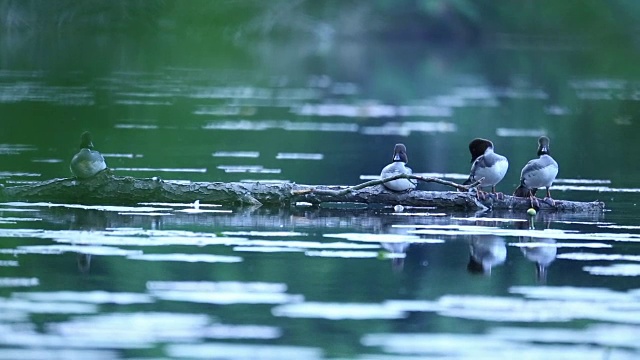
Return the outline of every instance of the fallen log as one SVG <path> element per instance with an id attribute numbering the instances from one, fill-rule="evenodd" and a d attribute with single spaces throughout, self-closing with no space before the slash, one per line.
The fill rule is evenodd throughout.
<path id="1" fill-rule="evenodd" d="M 379 180 L 373 180 L 353 187 L 320 185 L 316 186 L 291 183 L 233 182 L 187 182 L 165 181 L 157 177 L 147 178 L 122 177 L 113 175 L 110 170 L 106 170 L 89 179 L 63 178 L 16 186 L 0 188 L 0 201 L 12 201 L 124 205 L 133 205 L 144 202 L 195 202 L 242 206 L 289 206 L 301 203 L 313 205 L 343 203 L 358 203 L 370 205 L 428 207 L 478 211 L 488 209 L 528 209 L 531 205 L 529 198 L 521 198 L 505 195 L 503 199 L 499 199 L 494 196 L 488 196 L 483 200 L 479 200 L 476 195 L 477 182 L 470 185 L 461 185 L 444 180 L 403 174 Z M 454 187 L 459 191 L 426 191 L 416 190 L 400 193 L 390 191 L 380 184 L 400 178 L 412 178 L 426 182 L 434 182 Z M 539 200 L 539 210 L 581 212 L 601 211 L 605 208 L 602 202 L 580 202 L 557 200 L 555 206 Z"/>

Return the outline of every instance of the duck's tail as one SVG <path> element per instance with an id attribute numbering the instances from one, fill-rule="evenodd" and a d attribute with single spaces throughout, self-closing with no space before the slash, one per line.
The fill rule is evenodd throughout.
<path id="1" fill-rule="evenodd" d="M 469 185 L 473 182 L 471 174 L 468 179 L 463 182 L 462 185 Z M 463 191 L 459 189 L 458 189 L 458 191 Z"/>
<path id="2" fill-rule="evenodd" d="M 521 185 L 516 188 L 513 194 L 513 196 L 518 197 L 529 197 L 532 190 L 528 188 L 521 184 Z"/>
<path id="3" fill-rule="evenodd" d="M 479 262 L 470 255 L 468 264 L 467 265 L 467 271 L 471 274 L 484 274 L 484 269 L 482 265 L 483 264 Z"/>

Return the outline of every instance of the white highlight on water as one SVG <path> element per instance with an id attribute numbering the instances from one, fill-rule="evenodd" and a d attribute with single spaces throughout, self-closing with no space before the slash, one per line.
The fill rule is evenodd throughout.
<path id="1" fill-rule="evenodd" d="M 226 171 L 224 173 L 248 173 L 271 174 L 280 174 L 282 169 L 271 169 L 265 168 L 260 165 L 220 165 L 215 168 Z"/>
<path id="2" fill-rule="evenodd" d="M 32 159 L 31 161 L 35 163 L 60 163 L 64 161 L 61 159 Z"/>
<path id="3" fill-rule="evenodd" d="M 145 156 L 142 154 L 134 154 L 128 153 L 130 154 L 110 153 L 102 153 L 102 155 L 106 158 L 127 158 L 131 159 L 136 158 L 142 158 Z"/>
<path id="4" fill-rule="evenodd" d="M 150 130 L 154 130 L 160 128 L 156 125 L 140 124 L 115 124 L 114 128 L 119 129 L 131 129 Z"/>
<path id="5" fill-rule="evenodd" d="M 130 167 L 123 167 L 121 168 L 113 168 L 113 170 L 118 171 L 129 171 L 152 172 L 174 172 L 195 173 L 206 173 L 208 169 L 204 168 L 154 168 L 134 167 L 128 168 Z"/>
<path id="6" fill-rule="evenodd" d="M 174 253 L 170 253 L 166 254 L 143 254 L 129 255 L 128 258 L 134 260 L 157 261 L 177 261 L 193 263 L 194 262 L 217 263 L 235 263 L 243 261 L 241 257 L 233 256 L 228 256 L 208 254 L 196 254 Z"/>
<path id="7" fill-rule="evenodd" d="M 25 287 L 38 286 L 40 281 L 36 278 L 29 278 L 9 277 L 0 277 L 0 287 Z"/>
<path id="8" fill-rule="evenodd" d="M 593 275 L 606 276 L 631 276 L 633 277 L 640 276 L 640 264 L 614 264 L 609 266 L 589 266 L 583 267 L 583 270 Z M 636 317 L 640 315 L 640 311 L 636 311 Z"/>
<path id="9" fill-rule="evenodd" d="M 581 261 L 629 261 L 640 262 L 640 255 L 614 254 L 608 254 L 586 253 L 582 252 L 580 253 L 565 253 L 557 255 L 557 258 L 562 259 L 574 260 Z"/>
<path id="10" fill-rule="evenodd" d="M 605 179 L 569 179 L 557 178 L 559 179 L 554 180 L 554 184 L 611 184 L 611 180 Z"/>
<path id="11" fill-rule="evenodd" d="M 332 320 L 355 320 L 378 319 L 398 319 L 406 317 L 406 313 L 402 310 L 380 304 L 366 303 L 340 303 L 306 302 L 301 303 L 280 305 L 272 309 L 273 316 L 296 318 L 318 318 Z"/>
<path id="12" fill-rule="evenodd" d="M 640 192 L 640 188 L 613 188 L 606 186 L 590 186 L 568 185 L 555 185 L 551 188 L 557 191 L 590 191 L 594 192 L 617 193 L 636 193 Z"/>
<path id="13" fill-rule="evenodd" d="M 256 158 L 260 157 L 260 152 L 256 151 L 217 151 L 213 153 L 212 154 L 213 157 L 218 157 L 239 158 Z"/>
<path id="14" fill-rule="evenodd" d="M 543 129 L 529 129 L 507 128 L 496 128 L 496 135 L 500 137 L 539 137 L 547 134 L 547 131 Z"/>
<path id="15" fill-rule="evenodd" d="M 245 360 L 252 359 L 271 360 L 294 359 L 317 360 L 325 358 L 321 349 L 317 348 L 296 346 L 278 345 L 266 345 L 235 343 L 214 343 L 184 344 L 170 344 L 166 346 L 167 352 L 170 357 L 175 358 L 204 359 L 211 359 L 213 354 L 224 354 L 224 358 L 228 360 Z"/>
<path id="16" fill-rule="evenodd" d="M 386 234 L 382 233 L 381 234 L 361 233 L 338 233 L 332 234 L 323 234 L 323 237 L 344 239 L 352 241 L 365 242 L 388 243 L 443 243 L 445 240 L 437 239 L 425 239 L 415 235 Z"/>
<path id="17" fill-rule="evenodd" d="M 301 160 L 323 160 L 324 156 L 323 154 L 319 153 L 279 153 L 276 155 L 276 159 L 280 159 L 280 160 L 284 159 Z"/>

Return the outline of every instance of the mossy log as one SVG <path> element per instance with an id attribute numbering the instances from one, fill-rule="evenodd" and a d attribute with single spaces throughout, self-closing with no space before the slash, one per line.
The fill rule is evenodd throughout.
<path id="1" fill-rule="evenodd" d="M 494 196 L 487 196 L 485 200 L 478 200 L 473 187 L 465 186 L 438 179 L 415 177 L 424 181 L 448 184 L 464 191 L 426 191 L 416 190 L 399 193 L 388 190 L 380 183 L 404 176 L 372 181 L 352 187 L 321 185 L 317 186 L 288 183 L 234 182 L 193 182 L 189 183 L 169 181 L 164 181 L 158 178 L 140 178 L 115 176 L 107 170 L 89 179 L 80 180 L 73 178 L 56 179 L 0 189 L 0 201 L 11 201 L 97 204 L 130 205 L 145 202 L 195 202 L 240 206 L 289 206 L 296 203 L 305 202 L 314 205 L 337 203 L 354 203 L 389 206 L 400 205 L 407 206 L 445 208 L 461 210 L 508 209 L 526 209 L 532 206 L 528 198 L 519 198 L 505 195 L 503 199 L 498 199 Z M 539 200 L 540 210 L 568 211 L 573 212 L 601 211 L 605 208 L 602 202 L 580 202 L 557 200 L 555 206 Z"/>

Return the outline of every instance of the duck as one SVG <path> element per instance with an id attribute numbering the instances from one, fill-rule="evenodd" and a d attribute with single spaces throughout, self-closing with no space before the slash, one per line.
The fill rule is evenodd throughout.
<path id="1" fill-rule="evenodd" d="M 77 178 L 82 179 L 90 178 L 99 172 L 107 168 L 107 166 L 103 157 L 99 152 L 93 149 L 92 137 L 90 132 L 86 131 L 81 134 L 80 151 L 73 156 L 70 165 L 70 170 Z"/>
<path id="2" fill-rule="evenodd" d="M 469 261 L 467 265 L 468 272 L 472 274 L 476 274 L 491 275 L 492 268 L 502 264 L 506 261 L 507 255 L 507 250 L 506 243 L 503 237 L 491 235 L 480 235 L 472 237 L 469 250 L 470 252 Z"/>
<path id="3" fill-rule="evenodd" d="M 550 187 L 556 178 L 559 169 L 558 164 L 550 155 L 549 146 L 550 142 L 549 138 L 545 136 L 541 136 L 538 140 L 538 148 L 537 152 L 538 158 L 530 160 L 523 168 L 521 172 L 520 184 L 514 192 L 514 196 L 521 197 L 530 197 L 533 206 L 534 201 L 538 205 L 535 196 L 537 189 L 542 187 L 546 188 L 546 196 L 544 200 L 554 207 L 556 202 L 551 198 Z"/>
<path id="4" fill-rule="evenodd" d="M 538 244 L 534 246 L 524 246 L 520 247 L 521 251 L 525 257 L 527 259 L 535 264 L 536 268 L 536 280 L 542 284 L 546 283 L 547 277 L 547 271 L 551 263 L 555 261 L 557 254 L 556 240 L 551 238 L 539 238 L 531 239 L 524 241 Z"/>
<path id="5" fill-rule="evenodd" d="M 468 185 L 478 180 L 483 179 L 479 187 L 491 187 L 491 193 L 502 199 L 503 193 L 496 193 L 496 186 L 504 177 L 509 167 L 509 163 L 506 157 L 494 152 L 494 145 L 490 140 L 479 138 L 475 138 L 469 144 L 469 150 L 471 154 L 471 162 L 472 164 L 469 177 L 462 185 Z M 485 197 L 480 190 L 477 195 L 480 197 Z"/>
<path id="6" fill-rule="evenodd" d="M 382 179 L 401 174 L 412 174 L 412 169 L 406 166 L 408 162 L 407 150 L 404 144 L 399 143 L 395 145 L 393 154 L 392 163 L 384 167 L 381 172 L 380 177 Z M 417 185 L 417 181 L 414 179 L 398 179 L 382 183 L 386 188 L 393 191 L 406 191 L 415 189 Z"/>

